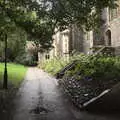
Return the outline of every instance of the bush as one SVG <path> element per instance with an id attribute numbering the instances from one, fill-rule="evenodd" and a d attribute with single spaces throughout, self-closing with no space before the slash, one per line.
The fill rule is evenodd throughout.
<path id="1" fill-rule="evenodd" d="M 68 63 L 68 61 L 63 58 L 55 57 L 55 58 L 48 60 L 43 61 L 39 63 L 38 67 L 45 70 L 47 72 L 54 75 L 55 74 L 60 70 L 65 67 Z"/>
<path id="2" fill-rule="evenodd" d="M 120 80 L 120 73 L 119 75 L 120 67 L 120 58 L 118 57 L 113 57 L 97 56 L 91 56 L 81 55 L 83 56 L 79 56 L 77 59 L 79 58 L 79 60 L 74 70 L 70 71 L 67 72 L 67 75 L 74 76 L 72 75 L 78 74 L 80 77 L 80 79 L 93 80 L 113 80 L 117 79 Z"/>
<path id="3" fill-rule="evenodd" d="M 84 103 L 88 102 L 98 96 L 106 90 L 111 89 L 120 82 L 120 73 L 119 75 L 120 69 L 120 57 L 116 57 L 100 56 L 93 56 L 81 55 L 78 55 L 72 59 L 77 59 L 77 63 L 75 65 L 74 69 L 67 71 L 62 80 L 60 80 L 60 85 L 62 86 L 66 93 L 68 95 L 75 105 L 81 108 L 85 107 L 84 106 Z M 102 106 L 98 106 L 98 109 L 103 108 L 105 109 L 109 107 L 104 104 L 99 104 Z M 109 99 L 106 99 L 105 103 L 107 103 L 107 100 Z M 97 102 L 96 100 L 95 104 Z"/>
<path id="4" fill-rule="evenodd" d="M 24 53 L 23 55 L 17 57 L 15 61 L 17 63 L 27 66 L 36 66 L 37 65 L 37 61 L 34 60 L 34 56 L 30 56 L 26 54 L 28 53 Z"/>
<path id="5" fill-rule="evenodd" d="M 75 68 L 69 71 L 67 71 L 65 75 L 68 76 L 77 76 L 78 80 L 84 79 L 85 80 L 96 80 L 100 81 L 107 80 L 105 81 L 112 80 L 120 80 L 120 73 L 119 75 L 120 69 L 120 57 L 101 56 L 93 56 L 81 54 L 77 55 L 75 55 L 70 57 L 69 60 L 69 62 L 67 61 L 63 58 L 56 58 L 39 63 L 39 67 L 52 74 L 55 74 L 62 69 L 69 63 L 75 60 L 79 61 L 76 63 Z"/>

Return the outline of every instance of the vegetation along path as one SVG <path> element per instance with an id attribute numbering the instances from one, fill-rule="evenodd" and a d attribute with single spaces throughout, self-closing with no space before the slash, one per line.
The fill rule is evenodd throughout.
<path id="1" fill-rule="evenodd" d="M 62 93 L 60 89 L 58 89 L 57 80 L 52 77 L 48 75 L 48 74 L 37 68 L 29 68 L 25 79 L 19 90 L 17 95 L 14 101 L 15 107 L 13 111 L 13 116 L 12 120 L 119 120 L 119 116 L 118 118 L 117 115 L 113 116 L 113 117 L 109 115 L 110 116 L 104 115 L 98 115 L 90 114 L 86 112 L 81 112 L 72 107 L 66 98 Z"/>

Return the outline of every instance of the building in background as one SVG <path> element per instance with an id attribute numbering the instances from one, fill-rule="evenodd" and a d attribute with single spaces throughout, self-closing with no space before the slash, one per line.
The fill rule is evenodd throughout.
<path id="1" fill-rule="evenodd" d="M 111 47 L 113 48 L 114 46 L 115 50 L 115 54 L 118 55 L 120 55 L 120 7 L 119 7 L 115 9 L 104 8 L 102 11 L 101 17 L 104 22 L 104 24 L 102 24 L 100 28 L 100 32 L 99 33 L 95 31 L 85 32 L 79 29 L 78 29 L 76 25 L 72 25 L 71 28 L 68 29 L 62 32 L 57 32 L 53 37 L 54 41 L 53 43 L 54 49 L 53 49 L 49 52 L 47 54 L 45 53 L 44 58 L 62 57 L 68 57 L 72 52 L 73 51 L 80 52 L 78 53 L 92 54 L 94 50 L 90 49 L 96 47 L 100 48 L 104 46 L 111 48 Z M 118 0 L 118 4 L 120 5 L 120 0 Z M 45 57 L 47 55 L 49 55 L 49 57 Z"/>

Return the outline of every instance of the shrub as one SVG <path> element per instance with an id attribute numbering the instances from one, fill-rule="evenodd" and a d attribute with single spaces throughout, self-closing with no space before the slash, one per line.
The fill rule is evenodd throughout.
<path id="1" fill-rule="evenodd" d="M 36 66 L 37 65 L 37 61 L 34 60 L 34 56 L 30 56 L 26 54 L 28 53 L 26 53 L 22 54 L 22 55 L 17 57 L 15 61 L 17 63 L 27 66 Z"/>
<path id="2" fill-rule="evenodd" d="M 120 69 L 120 57 L 101 56 L 99 55 L 93 56 L 81 54 L 77 54 L 77 55 L 72 56 L 69 58 L 69 62 L 67 61 L 63 58 L 56 58 L 44 61 L 40 63 L 39 62 L 39 67 L 52 74 L 55 74 L 62 69 L 69 63 L 75 60 L 79 61 L 76 63 L 75 68 L 69 71 L 67 71 L 65 75 L 68 76 L 75 76 L 79 79 L 77 80 L 94 80 L 94 81 L 98 80 L 99 82 L 105 80 L 103 81 L 114 80 L 120 80 L 120 73 L 119 75 Z"/>
<path id="3" fill-rule="evenodd" d="M 91 80 L 114 80 L 118 79 L 119 81 L 120 77 L 120 73 L 119 75 L 120 67 L 120 58 L 118 57 L 113 57 L 97 56 L 91 56 L 81 55 L 83 56 L 79 56 L 79 60 L 74 70 L 66 72 L 68 73 L 66 74 L 71 76 L 77 74 L 79 75 L 81 79 L 89 80 L 93 79 Z"/>
<path id="4" fill-rule="evenodd" d="M 38 67 L 45 70 L 45 71 L 54 75 L 55 74 L 61 69 L 65 67 L 68 63 L 68 61 L 63 58 L 61 58 L 55 57 L 55 58 L 48 60 L 43 61 L 39 63 Z"/>

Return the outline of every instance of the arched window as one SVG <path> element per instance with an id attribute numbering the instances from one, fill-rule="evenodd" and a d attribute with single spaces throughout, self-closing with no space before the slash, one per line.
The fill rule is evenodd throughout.
<path id="1" fill-rule="evenodd" d="M 106 35 L 106 41 L 108 46 L 111 46 L 111 31 L 109 30 L 107 30 Z"/>

